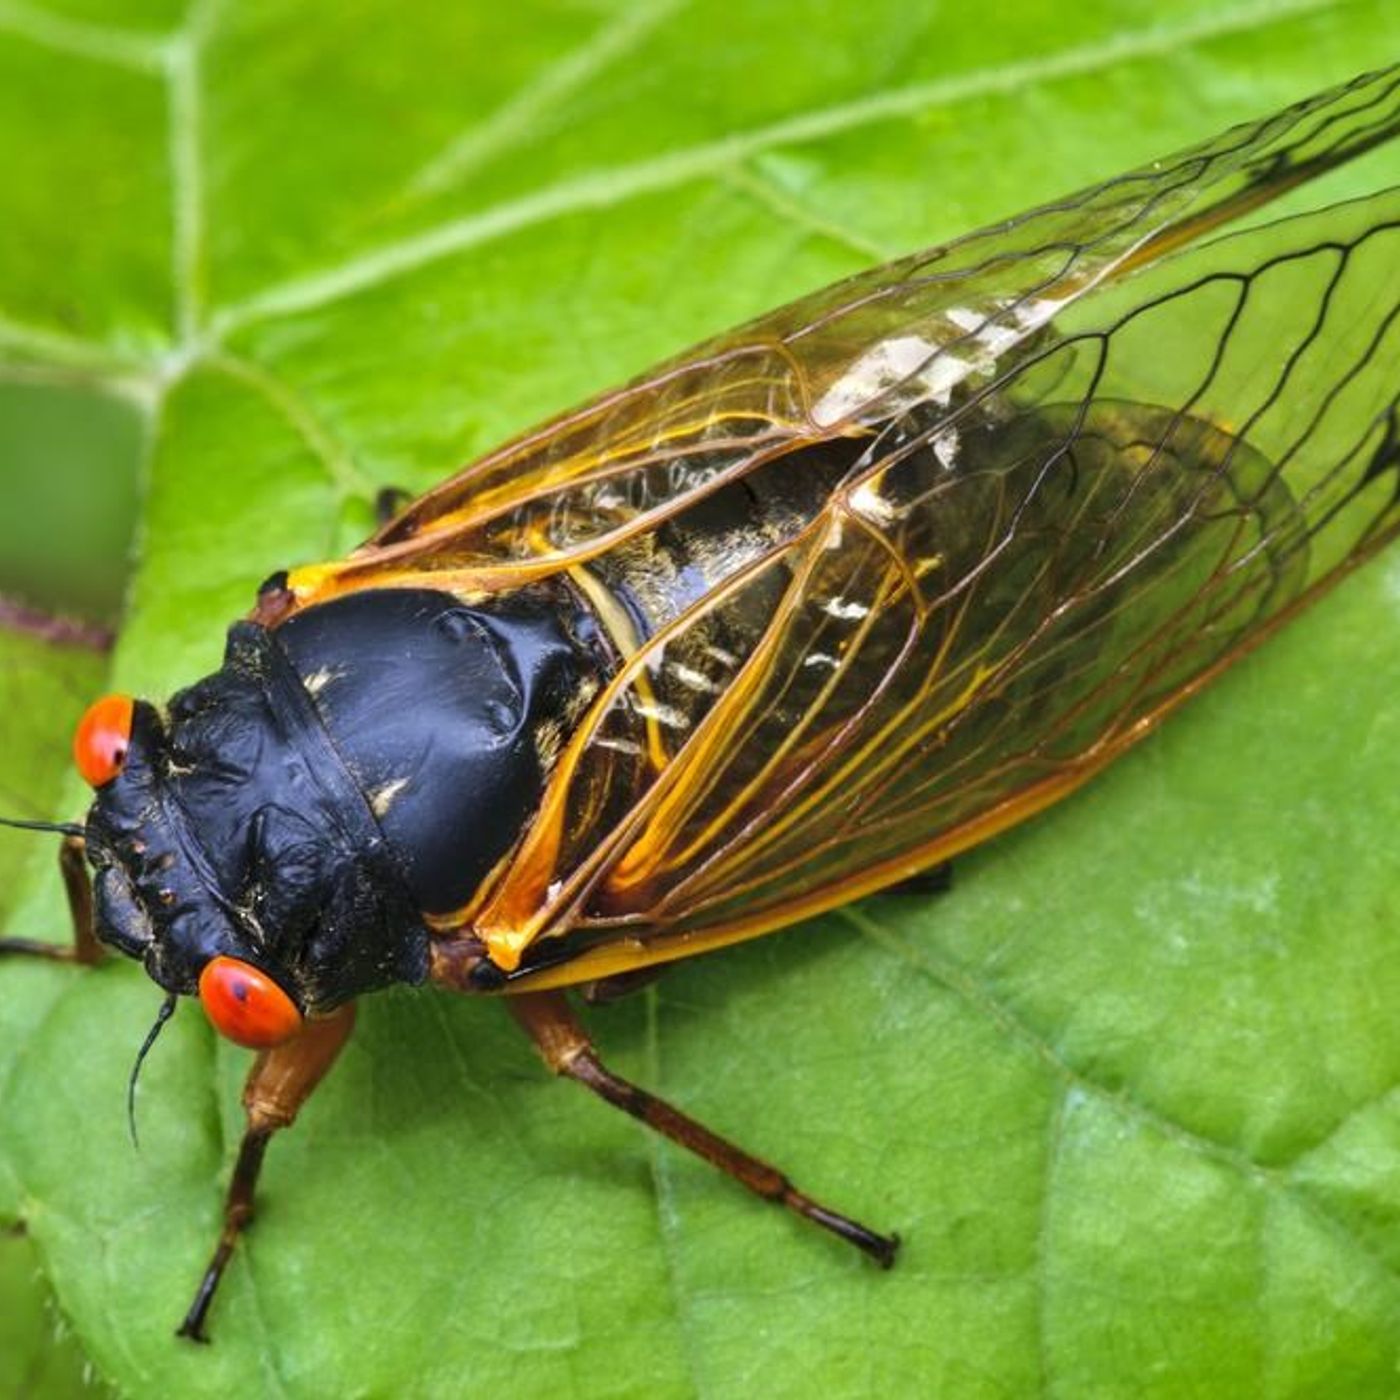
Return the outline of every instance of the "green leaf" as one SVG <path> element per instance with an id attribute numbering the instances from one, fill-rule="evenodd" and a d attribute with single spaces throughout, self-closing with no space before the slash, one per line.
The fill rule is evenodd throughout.
<path id="1" fill-rule="evenodd" d="M 59 1400 L 96 1394 L 85 1374 L 83 1359 L 73 1337 L 58 1328 L 50 1310 L 46 1289 L 39 1279 L 34 1248 L 22 1231 L 8 1231 L 0 1236 L 0 1392 L 30 1400 Z"/>
<path id="2" fill-rule="evenodd" d="M 186 1005 L 155 1048 L 141 1084 L 141 1153 L 124 1136 L 124 1079 L 160 998 L 137 967 L 0 966 L 0 1208 L 25 1221 L 66 1318 L 102 1376 L 132 1394 L 884 1395 L 1394 1395 L 1400 1351 L 1400 866 L 1400 563 L 1386 555 L 1356 576 L 1079 796 L 960 862 L 951 895 L 884 897 L 673 972 L 649 995 L 589 1018 L 610 1061 L 790 1171 L 805 1189 L 905 1238 L 899 1267 L 885 1276 L 543 1073 L 499 1005 L 404 990 L 368 999 L 344 1061 L 268 1159 L 258 1222 L 226 1278 L 206 1350 L 171 1336 L 216 1235 L 246 1063 Z M 224 628 L 273 569 L 343 551 L 365 530 L 377 486 L 422 487 L 508 434 L 698 338 L 881 257 L 993 220 L 1276 107 L 1400 50 L 1400 17 L 1388 0 L 1129 0 L 978 7 L 529 0 L 504 8 L 376 0 L 194 4 L 3 0 L 0 15 L 0 488 L 23 512 L 0 527 L 0 587 L 31 610 L 3 647 L 6 800 L 13 810 L 80 811 L 81 790 L 59 778 L 79 696 L 112 685 L 158 696 L 217 665 Z M 61 937 L 66 922 L 48 842 L 9 833 L 0 849 L 4 909 L 12 930 Z M 92 629 L 39 625 L 60 612 L 102 623 L 118 581 L 128 586 L 111 673 Z M 36 431 L 55 464 L 82 462 L 83 489 L 37 490 Z M 88 540 L 60 569 L 33 545 Z M 131 509 L 138 550 L 123 569 Z"/>

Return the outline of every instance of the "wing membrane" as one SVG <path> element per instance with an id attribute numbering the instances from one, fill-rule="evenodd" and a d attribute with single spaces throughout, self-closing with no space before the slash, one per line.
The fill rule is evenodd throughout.
<path id="1" fill-rule="evenodd" d="M 1315 592 L 1397 533 L 1400 441 L 1400 194 L 1394 192 L 1229 236 L 1220 230 L 1307 180 L 1393 137 L 1400 126 L 1400 69 L 1365 77 L 1191 150 L 929 252 L 865 273 L 764 318 L 499 450 L 422 498 L 349 560 L 292 575 L 293 608 L 364 586 L 440 586 L 474 596 L 564 572 L 592 598 L 625 659 L 560 753 L 532 828 L 471 905 L 440 920 L 444 930 L 470 929 L 525 987 L 612 974 L 755 934 L 891 882 L 1018 821 L 1083 781 Z M 618 597 L 626 579 L 648 581 L 651 625 L 634 633 Z M 744 492 L 762 528 L 724 532 L 744 511 Z"/>
<path id="2" fill-rule="evenodd" d="M 512 588 L 633 539 L 773 459 L 817 441 L 863 434 L 974 380 L 1096 288 L 1119 279 L 1386 140 L 1400 127 L 1400 68 L 1349 83 L 1203 144 L 964 238 L 853 277 L 732 332 L 484 458 L 422 497 L 347 561 L 300 570 L 291 579 L 298 607 L 356 586 L 419 586 L 429 574 L 439 585 L 468 591 Z"/>
<path id="3" fill-rule="evenodd" d="M 1023 817 L 1083 781 L 1310 594 L 1400 530 L 1396 397 L 1400 394 L 1400 194 L 1393 193 L 1200 246 L 1105 291 L 999 362 L 996 373 L 950 405 L 920 405 L 878 429 L 824 507 L 765 568 L 783 573 L 759 641 L 705 704 L 691 704 L 682 740 L 628 788 L 642 795 L 609 821 L 603 840 L 560 791 L 560 840 L 543 882 L 508 882 L 481 913 L 487 940 L 523 936 L 525 981 L 576 980 L 743 937 L 899 878 Z M 615 744 L 638 740 L 636 678 L 658 687 L 681 649 L 709 626 L 697 609 L 639 653 L 597 720 Z M 741 607 L 748 579 L 711 608 Z"/>

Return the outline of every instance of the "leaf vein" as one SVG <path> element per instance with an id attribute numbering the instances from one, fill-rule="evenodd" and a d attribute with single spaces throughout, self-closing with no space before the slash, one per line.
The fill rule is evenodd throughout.
<path id="1" fill-rule="evenodd" d="M 925 946 L 914 945 L 877 923 L 857 905 L 838 910 L 839 916 L 862 935 L 919 970 L 998 1026 L 1014 1042 L 1031 1052 L 1062 1082 L 1127 1113 L 1193 1152 L 1231 1166 L 1246 1175 L 1258 1178 L 1277 1177 L 1276 1169 L 1255 1160 L 1234 1145 L 1221 1142 L 1169 1117 L 1156 1107 L 1137 1099 L 1130 1091 L 1101 1084 L 1065 1058 L 1043 1033 L 1016 1013 L 969 972 Z"/>
<path id="2" fill-rule="evenodd" d="M 43 48 L 138 72 L 158 75 L 163 69 L 169 37 L 161 34 L 129 30 L 76 20 L 29 6 L 20 0 L 0 0 L 0 31 L 11 33 Z"/>
<path id="3" fill-rule="evenodd" d="M 220 353 L 205 361 L 210 367 L 228 374 L 258 392 L 284 419 L 300 437 L 344 499 L 358 495 L 367 499 L 373 495 L 373 488 L 350 454 L 337 440 L 296 390 L 256 362 L 226 353 Z"/>
<path id="4" fill-rule="evenodd" d="M 256 322 L 324 306 L 470 248 L 573 213 L 615 206 L 629 199 L 718 175 L 758 153 L 846 132 L 859 127 L 989 95 L 1020 93 L 1028 86 L 1088 74 L 1121 63 L 1165 54 L 1214 38 L 1273 26 L 1287 19 L 1335 7 L 1336 0 L 1253 0 L 1239 8 L 1181 25 L 1135 31 L 1049 56 L 873 94 L 850 102 L 807 111 L 767 125 L 622 166 L 602 169 L 383 244 L 345 262 L 276 284 L 222 310 L 214 318 L 215 331 L 223 337 Z"/>
<path id="5" fill-rule="evenodd" d="M 724 172 L 723 177 L 734 189 L 759 203 L 786 223 L 801 231 L 812 234 L 858 254 L 866 261 L 883 262 L 895 257 L 895 251 L 856 230 L 850 229 L 826 217 L 783 189 L 770 177 L 746 163 L 734 167 Z"/>
<path id="6" fill-rule="evenodd" d="M 94 374 L 129 375 L 139 373 L 143 367 L 142 363 L 99 343 L 43 327 L 34 326 L 0 315 L 0 350 L 8 350 L 33 357 L 47 366 L 85 371 Z"/>
<path id="7" fill-rule="evenodd" d="M 1040 1032 L 1017 1015 L 968 972 L 925 947 L 913 945 L 874 921 L 856 905 L 839 910 L 838 914 L 860 934 L 918 970 L 1003 1030 L 1009 1038 L 1035 1054 L 1066 1086 L 1131 1117 L 1193 1153 L 1230 1168 L 1248 1180 L 1296 1204 L 1373 1262 L 1391 1279 L 1400 1284 L 1400 1269 L 1379 1253 L 1352 1225 L 1331 1213 L 1285 1168 L 1260 1163 L 1239 1149 L 1212 1139 L 1134 1097 L 1131 1093 L 1100 1084 L 1066 1060 Z"/>
<path id="8" fill-rule="evenodd" d="M 632 51 L 685 4 L 687 0 L 657 0 L 650 6 L 624 7 L 615 20 L 598 28 L 588 41 L 549 67 L 478 124 L 463 133 L 409 177 L 393 204 L 413 202 L 461 181 L 463 177 L 531 138 L 550 109 Z"/>
<path id="9" fill-rule="evenodd" d="M 201 123 L 199 42 L 193 31 L 170 46 L 166 68 L 169 158 L 171 186 L 171 272 L 175 311 L 175 336 L 184 345 L 193 343 L 201 322 L 203 267 L 202 186 L 199 155 Z"/>

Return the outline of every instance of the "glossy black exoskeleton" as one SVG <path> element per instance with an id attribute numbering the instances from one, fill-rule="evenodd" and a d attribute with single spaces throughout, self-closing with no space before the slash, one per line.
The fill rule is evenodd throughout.
<path id="1" fill-rule="evenodd" d="M 415 589 L 365 591 L 306 610 L 274 630 L 246 621 L 232 626 L 222 669 L 173 696 L 165 715 L 138 701 L 122 771 L 98 791 L 87 822 L 99 937 L 141 960 L 152 978 L 171 993 L 193 993 L 202 967 L 219 954 L 235 957 L 270 974 L 306 1013 L 323 1013 L 362 993 L 396 982 L 420 983 L 427 974 L 428 932 L 423 916 L 462 904 L 511 843 L 539 798 L 543 775 L 537 736 L 566 721 L 601 664 L 582 616 L 562 606 L 558 591 L 470 608 L 447 594 Z"/>

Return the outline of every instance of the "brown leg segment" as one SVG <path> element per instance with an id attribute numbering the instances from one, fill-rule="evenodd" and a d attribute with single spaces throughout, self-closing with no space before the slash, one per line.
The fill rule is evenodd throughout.
<path id="1" fill-rule="evenodd" d="M 612 1073 L 601 1063 L 587 1035 L 573 1015 L 562 992 L 543 992 L 508 997 L 506 1002 L 553 1072 L 569 1077 L 683 1147 L 700 1156 L 762 1198 L 785 1207 L 856 1246 L 886 1269 L 893 1264 L 899 1243 L 898 1236 L 884 1236 L 824 1206 L 797 1190 L 783 1173 L 717 1135 L 660 1099 Z"/>
<path id="2" fill-rule="evenodd" d="M 296 1039 L 258 1055 L 243 1089 L 246 1126 L 225 1203 L 224 1225 L 211 1259 L 177 1335 L 206 1343 L 205 1321 L 219 1282 L 241 1234 L 253 1220 L 255 1190 L 267 1145 L 274 1133 L 291 1125 L 300 1109 L 331 1067 L 354 1027 L 353 1002 L 322 1019 L 309 1020 Z"/>
<path id="3" fill-rule="evenodd" d="M 91 884 L 86 867 L 84 841 L 79 835 L 64 836 L 59 852 L 59 861 L 72 923 L 72 944 L 66 944 L 23 938 L 0 939 L 0 955 L 9 954 L 35 956 L 87 965 L 95 964 L 104 956 L 104 950 L 95 933 Z"/>
<path id="4" fill-rule="evenodd" d="M 591 1006 L 605 1006 L 632 995 L 652 984 L 670 970 L 670 964 L 657 964 L 582 984 L 579 990 L 584 1002 Z"/>

